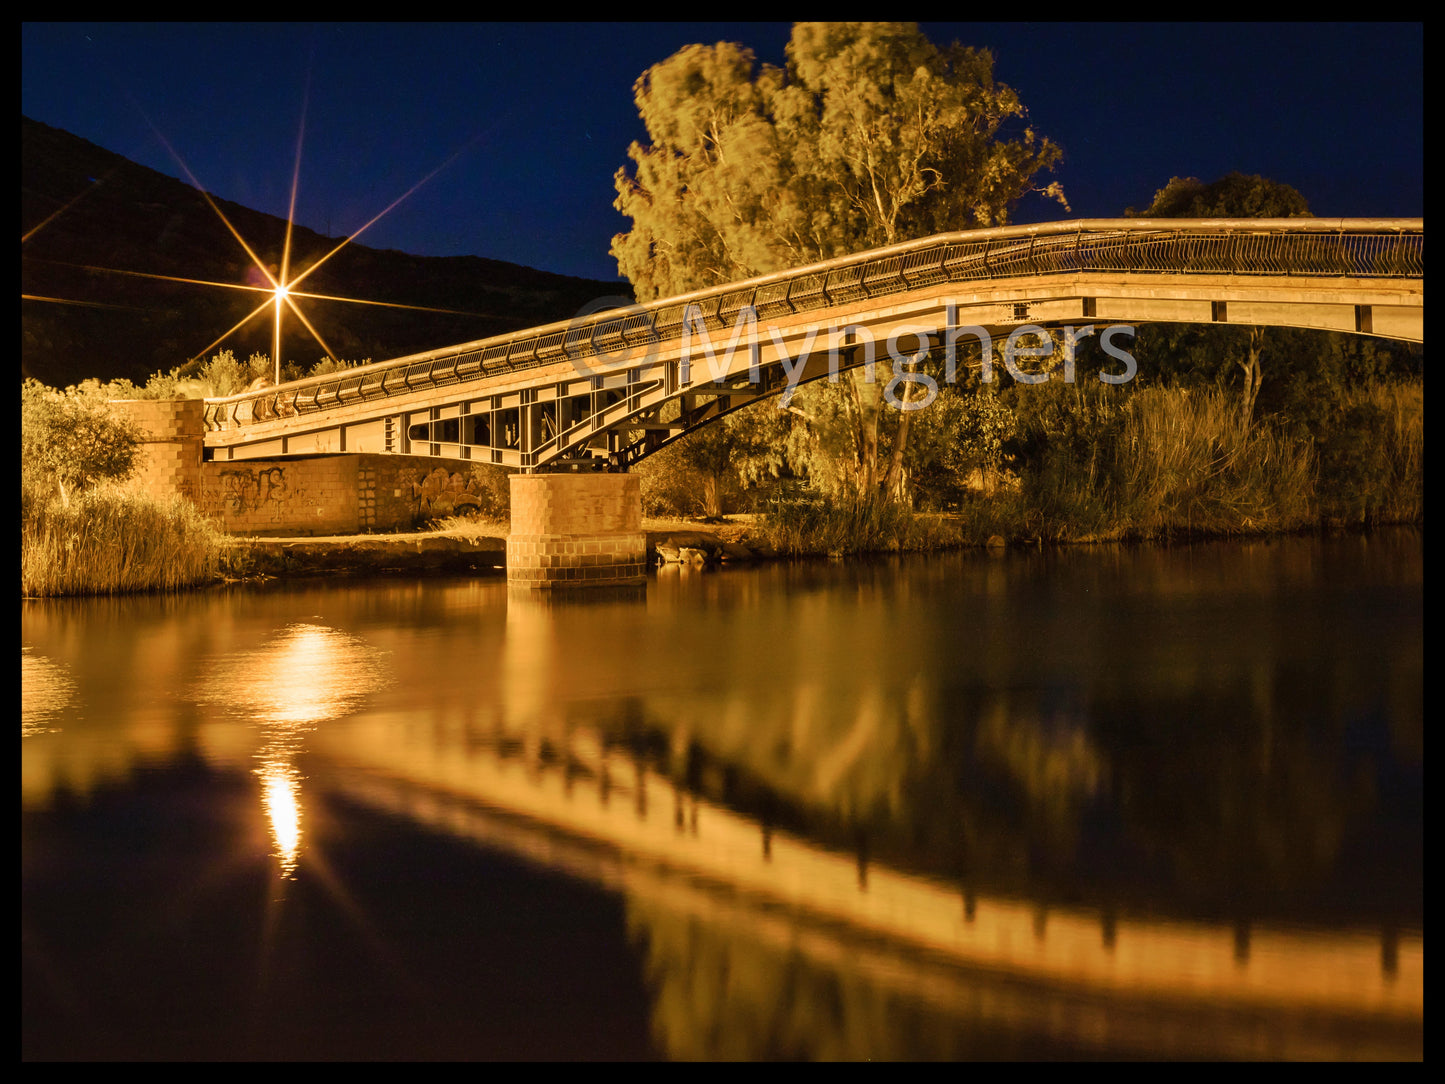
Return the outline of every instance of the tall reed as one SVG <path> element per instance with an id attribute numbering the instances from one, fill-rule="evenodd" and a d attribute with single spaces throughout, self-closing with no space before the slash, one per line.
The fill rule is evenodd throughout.
<path id="1" fill-rule="evenodd" d="M 1380 383 L 1352 388 L 1339 402 L 1319 443 L 1321 513 L 1327 520 L 1355 524 L 1423 521 L 1423 383 Z"/>
<path id="2" fill-rule="evenodd" d="M 1038 535 L 1052 540 L 1166 537 L 1178 533 L 1232 534 L 1290 530 L 1307 525 L 1314 515 L 1314 462 L 1309 441 L 1289 438 L 1267 423 L 1245 424 L 1237 398 L 1219 390 L 1147 389 L 1136 390 L 1113 411 L 1101 411 L 1088 394 L 1078 395 L 1082 420 L 1038 437 L 1039 451 L 1025 470 L 1020 511 Z"/>
<path id="3" fill-rule="evenodd" d="M 68 508 L 30 492 L 22 491 L 21 560 L 21 596 L 89 595 L 179 589 L 211 582 L 219 577 L 225 538 L 191 503 L 178 497 L 164 503 L 105 487 L 76 495 Z"/>
<path id="4" fill-rule="evenodd" d="M 1309 443 L 1282 435 L 1266 422 L 1246 425 L 1237 397 L 1220 391 L 1176 391 L 1143 388 L 1132 396 L 1113 456 L 1114 507 L 1121 526 L 1146 536 L 1178 532 L 1233 533 L 1290 530 L 1308 525 L 1313 516 L 1314 466 Z"/>

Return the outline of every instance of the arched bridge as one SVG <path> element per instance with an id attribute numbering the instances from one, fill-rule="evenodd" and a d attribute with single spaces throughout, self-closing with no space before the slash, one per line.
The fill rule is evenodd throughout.
<path id="1" fill-rule="evenodd" d="M 503 465 L 529 473 L 570 463 L 620 471 L 673 439 L 758 398 L 877 359 L 884 362 L 891 343 L 900 361 L 927 345 L 948 355 L 983 338 L 1015 344 L 1023 327 L 1093 329 L 1157 321 L 1316 328 L 1423 342 L 1423 219 L 1130 220 L 1077 221 L 944 234 L 642 305 L 630 306 L 205 403 L 205 445 L 210 459 L 249 459 L 345 452 L 388 452 Z"/>

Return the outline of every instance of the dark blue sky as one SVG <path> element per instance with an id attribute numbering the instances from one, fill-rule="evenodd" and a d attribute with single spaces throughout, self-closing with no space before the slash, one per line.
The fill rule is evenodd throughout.
<path id="1" fill-rule="evenodd" d="M 183 175 L 151 126 L 163 134 L 205 187 L 228 199 L 283 217 L 287 211 L 298 125 L 309 79 L 297 222 L 337 237 L 355 230 L 443 163 L 450 163 L 358 240 L 422 255 L 481 255 L 588 278 L 616 278 L 609 240 L 629 223 L 612 208 L 614 172 L 625 164 L 628 141 L 646 138 L 632 102 L 632 85 L 642 71 L 688 43 L 733 40 L 753 47 L 760 60 L 782 63 L 789 24 L 30 24 L 22 27 L 22 113 L 170 175 Z M 1423 27 L 1419 24 L 924 24 L 929 37 L 993 49 L 996 78 L 1016 88 L 1037 131 L 1059 142 L 1067 154 L 1059 172 L 1074 214 L 1042 202 L 1020 206 L 1014 221 L 1117 216 L 1180 174 L 1211 180 L 1233 170 L 1265 175 L 1298 187 L 1319 216 L 1423 216 Z"/>

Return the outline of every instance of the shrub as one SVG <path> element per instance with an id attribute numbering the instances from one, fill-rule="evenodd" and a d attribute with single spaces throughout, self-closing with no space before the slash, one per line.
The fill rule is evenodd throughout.
<path id="1" fill-rule="evenodd" d="M 502 467 L 494 465 L 476 465 L 470 468 L 470 481 L 467 494 L 476 498 L 473 507 L 474 514 L 488 519 L 505 520 L 510 517 L 510 484 L 511 472 Z"/>
<path id="2" fill-rule="evenodd" d="M 1323 426 L 1317 444 L 1321 513 L 1330 519 L 1357 524 L 1418 521 L 1423 518 L 1423 386 L 1416 384 L 1379 384 L 1348 392 L 1336 405 L 1332 415 Z"/>
<path id="3" fill-rule="evenodd" d="M 135 424 L 114 413 L 94 382 L 61 392 L 30 378 L 22 383 L 21 452 L 22 482 L 56 494 L 66 506 L 72 495 L 105 480 L 119 481 L 129 476 L 135 468 L 141 434 Z"/>

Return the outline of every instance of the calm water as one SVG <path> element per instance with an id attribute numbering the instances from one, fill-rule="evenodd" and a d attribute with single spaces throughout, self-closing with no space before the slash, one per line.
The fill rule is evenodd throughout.
<path id="1" fill-rule="evenodd" d="M 22 603 L 22 1053 L 28 1058 L 658 1058 L 1421 1057 L 1423 1052 L 1423 540 L 1415 532 L 1336 540 L 1072 551 L 658 574 L 642 593 L 565 605 L 514 597 L 496 579 L 289 583 L 186 597 Z"/>

